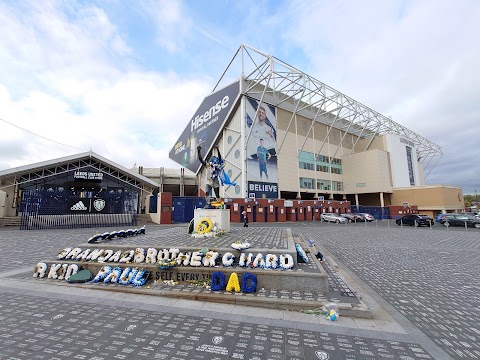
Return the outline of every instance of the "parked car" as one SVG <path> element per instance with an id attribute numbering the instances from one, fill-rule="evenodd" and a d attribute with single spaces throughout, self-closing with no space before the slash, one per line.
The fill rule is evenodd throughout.
<path id="1" fill-rule="evenodd" d="M 358 219 L 357 218 L 354 214 L 349 213 L 346 213 L 342 214 L 338 214 L 342 217 L 346 218 L 348 222 L 354 222 Z"/>
<path id="2" fill-rule="evenodd" d="M 333 213 L 324 213 L 322 214 L 321 215 L 321 220 L 325 222 L 346 223 L 346 218 L 345 218 Z"/>
<path id="3" fill-rule="evenodd" d="M 448 214 L 442 213 L 440 213 L 442 214 L 438 214 L 435 219 L 436 220 L 434 221 L 438 223 L 446 217 L 444 216 Z"/>
<path id="4" fill-rule="evenodd" d="M 355 216 L 355 221 L 358 222 L 362 222 L 366 221 L 366 220 L 364 216 L 357 213 L 352 214 Z"/>
<path id="5" fill-rule="evenodd" d="M 355 213 L 361 220 L 359 221 L 366 221 L 371 222 L 375 220 L 373 216 L 371 214 L 365 213 Z"/>
<path id="6" fill-rule="evenodd" d="M 433 218 L 432 218 L 428 216 L 415 214 L 408 214 L 396 220 L 397 225 L 401 225 L 420 226 L 424 225 L 427 226 L 434 225 L 434 223 Z"/>
<path id="7" fill-rule="evenodd" d="M 474 217 L 470 217 L 466 215 L 460 214 L 447 214 L 444 219 L 439 222 L 445 226 L 465 226 L 465 224 L 469 227 L 474 227 L 480 229 L 480 219 Z"/>
<path id="8" fill-rule="evenodd" d="M 453 219 L 462 218 L 462 219 L 466 217 L 467 218 L 469 218 L 469 216 L 468 216 L 463 213 L 448 213 L 450 214 L 445 214 L 445 216 L 439 221 L 443 226 L 447 220 L 448 219 L 452 220 Z"/>

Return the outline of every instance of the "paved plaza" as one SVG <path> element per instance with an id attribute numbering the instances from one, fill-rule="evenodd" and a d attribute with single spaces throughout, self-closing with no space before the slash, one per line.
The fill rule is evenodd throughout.
<path id="1" fill-rule="evenodd" d="M 0 359 L 343 359 L 480 359 L 480 288 L 478 256 L 480 252 L 480 231 L 459 229 L 399 227 L 382 223 L 338 225 L 314 222 L 290 224 L 251 224 L 246 235 L 250 239 L 265 239 L 273 247 L 281 248 L 285 246 L 276 236 L 290 226 L 294 235 L 316 243 L 330 260 L 322 265 L 329 275 L 329 290 L 353 294 L 366 303 L 372 309 L 373 319 L 342 317 L 334 323 L 321 316 L 289 311 L 106 291 L 100 285 L 98 289 L 56 285 L 31 279 L 33 265 L 42 260 L 52 260 L 61 248 L 83 243 L 93 234 L 113 229 L 97 229 L 26 231 L 0 229 Z M 145 238 L 163 245 L 162 239 L 182 238 L 187 226 L 178 227 L 148 226 Z M 232 233 L 243 230 L 235 226 Z M 232 239 L 224 238 L 225 245 Z M 272 295 L 265 289 L 264 296 Z"/>

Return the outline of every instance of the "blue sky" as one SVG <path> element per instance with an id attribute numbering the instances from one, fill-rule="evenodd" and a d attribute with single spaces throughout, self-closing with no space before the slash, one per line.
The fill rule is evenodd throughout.
<path id="1" fill-rule="evenodd" d="M 114 0 L 92 1 L 59 0 L 25 1 L 0 2 L 0 119 L 0 170 L 72 154 L 90 149 L 127 167 L 137 164 L 146 167 L 177 166 L 167 158 L 169 150 L 204 97 L 210 92 L 237 49 L 243 43 L 273 55 L 442 146 L 444 155 L 427 178 L 426 183 L 461 186 L 466 194 L 480 191 L 480 167 L 475 163 L 480 154 L 478 135 L 480 131 L 480 48 L 477 44 L 480 33 L 480 3 L 476 1 L 299 1 L 126 1 Z M 6 121 L 69 146 L 60 145 L 32 135 L 6 123 Z"/>

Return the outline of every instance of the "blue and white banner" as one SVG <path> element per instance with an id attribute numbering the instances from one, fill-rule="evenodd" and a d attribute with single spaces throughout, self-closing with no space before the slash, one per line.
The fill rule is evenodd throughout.
<path id="1" fill-rule="evenodd" d="M 248 189 L 247 196 L 255 194 L 255 198 L 278 198 L 278 178 L 277 155 L 277 142 L 276 109 L 275 107 L 265 103 L 259 106 L 259 101 L 246 97 L 245 100 L 245 111 L 246 117 L 245 122 L 246 146 L 247 152 L 246 156 L 247 160 L 247 175 Z"/>

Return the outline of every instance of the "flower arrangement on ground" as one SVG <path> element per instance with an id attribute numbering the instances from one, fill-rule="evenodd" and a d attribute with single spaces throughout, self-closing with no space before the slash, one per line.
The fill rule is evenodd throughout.
<path id="1" fill-rule="evenodd" d="M 235 241 L 235 242 L 231 244 L 231 247 L 237 250 L 241 250 L 240 251 L 250 248 L 251 244 L 246 241 Z"/>
<path id="2" fill-rule="evenodd" d="M 175 260 L 161 259 L 163 260 L 158 261 L 158 264 L 159 268 L 164 270 L 167 269 L 173 268 L 175 266 L 176 262 Z"/>

